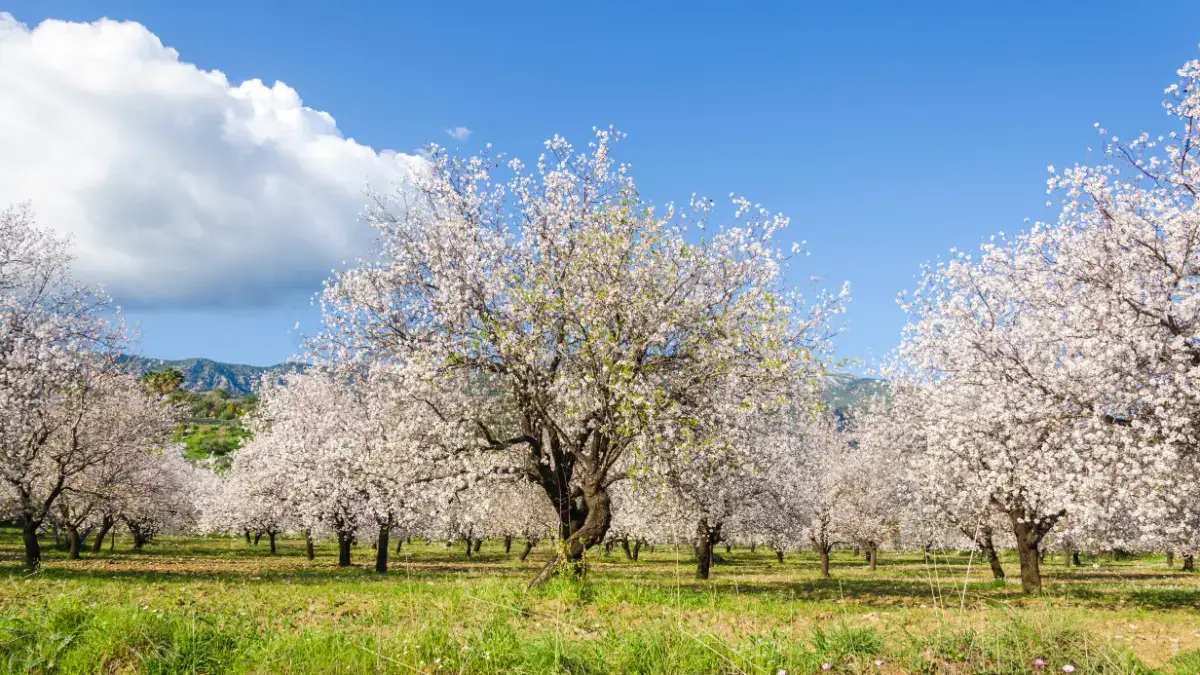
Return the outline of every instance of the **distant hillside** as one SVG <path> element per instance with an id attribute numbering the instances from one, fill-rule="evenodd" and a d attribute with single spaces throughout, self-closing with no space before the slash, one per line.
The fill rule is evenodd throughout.
<path id="1" fill-rule="evenodd" d="M 304 368 L 297 364 L 282 364 L 266 367 L 224 363 L 202 358 L 175 360 L 155 359 L 137 356 L 123 356 L 121 360 L 125 369 L 137 375 L 153 370 L 159 370 L 166 367 L 172 367 L 184 373 L 183 388 L 195 392 L 223 389 L 237 396 L 245 396 L 253 392 L 264 375 L 275 377 Z"/>
<path id="2" fill-rule="evenodd" d="M 825 402 L 833 409 L 845 410 L 852 406 L 859 401 L 873 395 L 886 392 L 887 383 L 882 379 L 860 377 L 852 374 L 835 372 L 827 374 L 824 396 Z"/>

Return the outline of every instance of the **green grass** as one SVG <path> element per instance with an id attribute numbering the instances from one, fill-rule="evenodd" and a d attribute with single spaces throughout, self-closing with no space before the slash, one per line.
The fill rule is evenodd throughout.
<path id="1" fill-rule="evenodd" d="M 875 574 L 848 554 L 835 557 L 832 580 L 819 580 L 815 556 L 790 554 L 781 566 L 770 552 L 723 551 L 710 582 L 696 582 L 687 552 L 660 548 L 636 562 L 594 554 L 584 581 L 561 578 L 530 594 L 524 587 L 551 550 L 543 545 L 523 565 L 492 541 L 474 558 L 438 543 L 406 546 L 385 578 L 373 573 L 373 551 L 364 545 L 353 552 L 360 567 L 337 569 L 333 547 L 322 545 L 314 562 L 305 559 L 301 541 L 284 540 L 276 557 L 239 539 L 178 539 L 155 542 L 139 553 L 119 539 L 116 551 L 69 562 L 47 541 L 47 564 L 33 577 L 21 572 L 16 532 L 0 530 L 0 671 L 16 673 L 754 673 L 817 673 L 825 662 L 838 673 L 1027 673 L 1039 656 L 1053 673 L 1069 662 L 1081 673 L 1198 673 L 1200 661 L 1200 577 L 1168 569 L 1162 559 L 1086 560 L 1083 568 L 1065 570 L 1051 559 L 1046 568 L 1046 594 L 1024 598 L 1015 584 L 994 584 L 978 559 L 951 553 L 928 565 L 918 556 L 884 556 Z"/>

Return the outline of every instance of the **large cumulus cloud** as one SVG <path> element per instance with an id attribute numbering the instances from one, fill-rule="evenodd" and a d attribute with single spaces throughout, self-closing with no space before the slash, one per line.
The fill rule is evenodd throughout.
<path id="1" fill-rule="evenodd" d="M 372 234 L 356 217 L 364 205 L 363 186 L 392 184 L 422 164 L 418 156 L 375 150 L 342 136 L 330 114 L 305 108 L 297 92 L 281 82 L 268 87 L 256 79 L 233 86 L 220 71 L 206 71 L 184 61 L 141 24 L 103 20 L 91 24 L 46 21 L 31 29 L 0 12 L 0 205 L 30 200 L 41 223 L 73 235 L 78 256 L 77 273 L 83 280 L 102 283 L 122 303 L 149 306 L 266 304 L 297 291 L 313 292 L 331 268 L 366 251 Z"/>

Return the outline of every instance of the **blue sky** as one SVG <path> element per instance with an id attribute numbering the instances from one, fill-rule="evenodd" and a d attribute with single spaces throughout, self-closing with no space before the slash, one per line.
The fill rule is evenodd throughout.
<path id="1" fill-rule="evenodd" d="M 461 3 L 402 7 L 400 3 L 72 2 L 9 2 L 6 9 L 30 28 L 47 18 L 89 22 L 101 17 L 137 21 L 201 70 L 222 70 L 233 84 L 252 78 L 286 82 L 312 108 L 332 114 L 341 133 L 373 148 L 412 152 L 431 140 L 473 151 L 488 141 L 511 155 L 534 158 L 543 139 L 557 132 L 583 143 L 593 126 L 615 125 L 629 135 L 619 149 L 645 194 L 655 201 L 685 200 L 693 191 L 720 197 L 732 191 L 792 216 L 793 237 L 807 240 L 812 255 L 796 275 L 818 274 L 834 289 L 847 279 L 853 287 L 849 329 L 839 340 L 838 354 L 870 361 L 895 345 L 904 319 L 894 302 L 897 291 L 912 285 L 919 265 L 955 247 L 972 248 L 991 232 L 1020 230 L 1023 220 L 1054 217 L 1045 205 L 1046 167 L 1095 159 L 1095 120 L 1122 135 L 1165 129 L 1160 94 L 1183 61 L 1198 57 L 1200 3 L 923 3 L 769 3 L 603 4 Z M 294 352 L 298 338 L 292 327 L 313 331 L 318 317 L 307 299 L 314 288 L 282 288 L 269 298 L 221 303 L 132 302 L 128 314 L 142 325 L 141 352 L 167 358 L 198 356 L 255 364 L 279 362 Z M 443 131 L 459 125 L 473 131 L 461 144 Z"/>

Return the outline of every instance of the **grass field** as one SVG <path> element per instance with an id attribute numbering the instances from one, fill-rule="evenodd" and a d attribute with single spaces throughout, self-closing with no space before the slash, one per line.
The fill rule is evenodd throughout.
<path id="1" fill-rule="evenodd" d="M 1042 672 L 1060 672 L 1069 663 L 1077 673 L 1200 673 L 1200 577 L 1168 569 L 1162 558 L 1121 561 L 1084 558 L 1085 567 L 1064 570 L 1060 559 L 1048 558 L 1045 596 L 1022 598 L 1018 585 L 994 583 L 979 559 L 955 552 L 926 565 L 920 556 L 883 556 L 875 573 L 847 553 L 835 559 L 832 580 L 821 581 L 814 555 L 790 553 L 781 566 L 769 551 L 722 553 L 711 582 L 696 582 L 688 553 L 658 548 L 637 562 L 594 554 L 585 581 L 559 579 L 529 594 L 524 586 L 551 551 L 543 545 L 523 565 L 492 541 L 474 558 L 439 543 L 406 546 L 385 578 L 374 573 L 370 546 L 355 548 L 356 567 L 338 570 L 334 548 L 323 545 L 312 563 L 305 558 L 301 540 L 283 540 L 276 557 L 239 539 L 163 539 L 136 553 L 120 539 L 114 552 L 70 562 L 47 541 L 45 566 L 33 577 L 21 572 L 18 532 L 0 530 L 0 668 L 11 673 L 271 673 L 743 673 L 768 675 L 823 672 L 870 673 L 1037 673 L 1036 658 L 1047 661 Z M 1015 561 L 1005 560 L 1015 577 Z"/>

